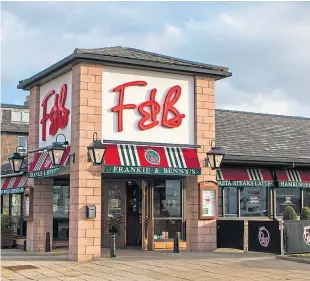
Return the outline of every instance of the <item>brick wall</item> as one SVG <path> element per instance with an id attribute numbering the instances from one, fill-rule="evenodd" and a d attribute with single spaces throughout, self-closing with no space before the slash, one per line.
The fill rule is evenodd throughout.
<path id="1" fill-rule="evenodd" d="M 28 186 L 33 186 L 34 195 L 33 208 L 33 221 L 27 222 L 27 251 L 45 251 L 45 240 L 46 232 L 50 232 L 50 237 L 52 238 L 53 228 L 53 178 L 45 179 L 40 179 L 28 178 Z M 39 145 L 39 124 L 40 102 L 40 87 L 33 87 L 30 92 L 30 97 L 26 98 L 29 102 L 30 116 L 29 115 L 30 122 L 29 127 L 28 150 L 38 149 Z M 28 156 L 28 165 L 33 162 L 34 153 L 30 153 Z M 52 239 L 51 240 L 51 248 L 52 246 Z"/>
<path id="2" fill-rule="evenodd" d="M 212 251 L 216 249 L 216 220 L 199 220 L 199 193 L 198 184 L 203 181 L 216 181 L 216 173 L 209 168 L 202 167 L 202 172 L 200 176 L 194 177 L 187 177 L 186 182 L 186 205 L 187 249 L 195 251 Z M 215 117 L 214 78 L 200 77 L 196 76 L 195 79 L 195 133 L 196 143 L 202 147 L 197 150 L 200 163 L 202 163 L 206 157 L 206 153 L 211 149 L 211 140 L 215 138 Z"/>
<path id="3" fill-rule="evenodd" d="M 93 133 L 98 132 L 98 139 L 101 139 L 102 121 L 102 66 L 93 64 L 78 64 L 73 67 L 72 72 L 73 85 L 72 88 L 72 115 L 71 136 L 72 142 L 71 149 L 75 154 L 75 163 L 71 163 L 70 168 L 70 215 L 69 222 L 70 226 L 69 249 L 69 258 L 72 260 L 83 261 L 99 259 L 101 256 L 101 167 L 95 166 L 87 162 L 87 148 L 93 141 Z M 96 204 L 96 219 L 90 219 L 86 218 L 86 204 Z"/>
<path id="4" fill-rule="evenodd" d="M 10 134 L 6 134 L 2 133 L 1 136 L 1 162 L 2 164 L 8 162 L 8 156 L 12 154 L 12 153 L 16 151 L 16 147 L 18 146 L 18 135 Z"/>

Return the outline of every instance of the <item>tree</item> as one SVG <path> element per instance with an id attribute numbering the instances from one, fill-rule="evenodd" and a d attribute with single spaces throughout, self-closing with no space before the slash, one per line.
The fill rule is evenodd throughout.
<path id="1" fill-rule="evenodd" d="M 301 214 L 300 219 L 303 220 L 310 220 L 310 208 L 308 207 L 303 207 L 301 211 Z"/>
<path id="2" fill-rule="evenodd" d="M 284 211 L 283 220 L 298 220 L 298 216 L 297 216 L 296 212 L 292 206 L 287 206 Z"/>

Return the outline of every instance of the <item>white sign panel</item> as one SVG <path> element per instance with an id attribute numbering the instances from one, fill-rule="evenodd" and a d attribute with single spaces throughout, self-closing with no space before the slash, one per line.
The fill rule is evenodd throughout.
<path id="1" fill-rule="evenodd" d="M 39 147 L 42 147 L 50 145 L 55 142 L 57 134 L 61 134 L 65 135 L 66 139 L 70 144 L 71 138 L 71 114 L 72 108 L 71 104 L 72 96 L 72 73 L 71 71 L 45 84 L 40 87 L 40 100 L 39 133 Z M 61 135 L 58 139 L 58 141 L 64 141 L 64 139 Z"/>
<path id="2" fill-rule="evenodd" d="M 214 190 L 203 190 L 202 193 L 202 215 L 205 216 L 216 216 L 216 191 Z"/>
<path id="3" fill-rule="evenodd" d="M 102 86 L 103 95 L 102 102 L 103 113 L 102 130 L 103 139 L 110 140 L 147 142 L 154 143 L 189 144 L 194 144 L 194 77 L 174 74 L 116 67 L 109 67 L 105 66 L 103 69 Z"/>

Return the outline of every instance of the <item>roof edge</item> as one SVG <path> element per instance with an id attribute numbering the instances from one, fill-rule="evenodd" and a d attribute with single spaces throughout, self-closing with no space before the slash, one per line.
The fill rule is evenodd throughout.
<path id="1" fill-rule="evenodd" d="M 105 63 L 115 65 L 123 65 L 135 67 L 140 67 L 151 70 L 162 70 L 170 72 L 197 75 L 215 76 L 217 80 L 232 76 L 231 72 L 225 71 L 206 69 L 196 67 L 184 66 L 173 65 L 155 62 L 150 62 L 137 59 L 107 56 L 93 54 L 73 53 L 72 54 L 42 71 L 31 77 L 27 79 L 19 81 L 17 88 L 25 90 L 30 90 L 32 87 L 37 85 L 39 81 L 49 77 L 57 71 L 61 72 L 66 66 L 71 65 L 71 67 L 76 60 L 85 61 L 95 61 L 103 64 Z"/>

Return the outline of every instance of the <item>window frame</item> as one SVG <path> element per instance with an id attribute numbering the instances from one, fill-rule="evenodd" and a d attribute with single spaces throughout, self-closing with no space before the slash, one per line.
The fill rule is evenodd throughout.
<path id="1" fill-rule="evenodd" d="M 27 154 L 27 153 L 28 149 L 27 151 L 28 141 L 28 136 L 18 136 L 18 146 L 17 151 L 22 154 Z M 26 145 L 24 146 L 20 145 L 20 138 L 24 138 L 26 143 Z M 25 149 L 24 150 L 20 149 L 19 146 L 21 146 Z"/>
<path id="2" fill-rule="evenodd" d="M 226 215 L 225 206 L 226 202 L 225 198 L 227 190 L 227 187 L 232 187 L 230 186 L 220 186 L 222 190 L 222 198 L 218 197 L 219 218 L 231 219 L 242 218 L 250 219 L 257 218 L 271 218 L 271 213 L 270 207 L 272 204 L 270 201 L 272 197 L 270 196 L 271 188 L 272 187 L 265 187 L 266 189 L 266 199 L 267 215 L 265 216 L 241 216 L 240 201 L 240 196 L 241 194 L 240 187 L 233 186 L 237 189 L 237 194 L 236 198 L 237 202 L 237 211 L 236 215 L 232 216 L 228 216 Z M 221 206 L 221 213 L 220 210 L 220 204 Z M 222 199 L 222 202 L 220 202 L 220 199 Z M 244 187 L 245 189 L 248 187 Z M 222 215 L 219 214 L 222 213 Z"/>
<path id="3" fill-rule="evenodd" d="M 29 123 L 29 113 L 28 111 L 20 110 L 13 110 L 15 109 L 11 110 L 11 122 L 14 123 L 25 123 L 25 124 Z M 19 120 L 14 120 L 13 116 L 15 115 L 13 114 L 17 114 L 16 113 L 20 115 L 20 116 Z M 28 114 L 28 120 L 25 121 L 24 119 L 24 115 L 27 114 Z"/>
<path id="4" fill-rule="evenodd" d="M 300 207 L 298 212 L 296 212 L 298 217 L 299 215 L 300 217 L 302 206 L 303 208 L 303 189 L 298 187 L 291 188 L 275 187 L 274 190 L 273 194 L 274 198 L 274 207 L 275 217 L 277 218 L 281 218 L 283 217 L 283 213 L 282 215 L 278 215 L 277 206 L 277 190 L 282 189 L 294 189 L 299 190 L 299 205 Z"/>

